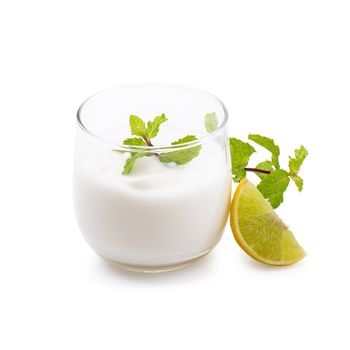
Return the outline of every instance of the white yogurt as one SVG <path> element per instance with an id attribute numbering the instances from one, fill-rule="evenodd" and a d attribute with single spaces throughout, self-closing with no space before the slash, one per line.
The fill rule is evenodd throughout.
<path id="1" fill-rule="evenodd" d="M 231 176 L 225 160 L 225 153 L 219 144 L 214 141 L 203 146 L 199 156 L 186 165 L 177 166 L 161 163 L 156 156 L 140 158 L 129 175 L 121 175 L 126 155 L 114 152 L 104 146 L 96 147 L 96 143 L 89 142 L 78 148 L 74 176 L 74 193 L 77 218 L 82 232 L 90 246 L 101 256 L 127 265 L 157 267 L 180 264 L 200 256 L 211 250 L 219 240 L 226 224 L 231 193 Z"/>

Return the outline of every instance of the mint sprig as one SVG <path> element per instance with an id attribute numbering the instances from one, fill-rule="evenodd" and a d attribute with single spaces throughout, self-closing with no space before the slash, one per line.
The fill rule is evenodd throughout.
<path id="1" fill-rule="evenodd" d="M 189 162 L 199 155 L 201 147 L 202 146 L 198 145 L 184 149 L 172 151 L 160 154 L 151 150 L 144 150 L 136 148 L 142 146 L 154 147 L 152 140 L 154 138 L 158 135 L 161 124 L 162 124 L 168 120 L 163 112 L 160 116 L 156 116 L 153 121 L 148 121 L 147 124 L 139 117 L 135 115 L 130 115 L 129 121 L 131 134 L 139 137 L 128 138 L 123 141 L 123 145 L 131 146 L 130 155 L 126 161 L 122 173 L 124 176 L 131 172 L 137 160 L 142 157 L 147 156 L 157 156 L 162 163 L 175 163 L 178 165 L 182 165 Z M 170 144 L 174 146 L 197 140 L 196 136 L 192 135 L 188 135 Z M 133 151 L 132 148 L 133 146 L 136 146 Z"/>
<path id="2" fill-rule="evenodd" d="M 280 168 L 280 163 L 279 159 L 280 153 L 280 148 L 275 143 L 273 139 L 263 136 L 255 134 L 250 134 L 247 138 L 271 152 L 271 159 L 261 162 L 252 168 L 247 167 L 251 155 L 256 151 L 250 144 L 234 138 L 230 138 L 230 145 L 233 181 L 240 182 L 246 175 L 246 171 L 254 172 L 261 180 L 257 187 L 264 197 L 269 201 L 273 208 L 277 208 L 283 201 L 283 195 L 289 184 L 291 179 L 294 181 L 300 192 L 303 187 L 303 181 L 299 174 L 300 169 L 303 162 L 308 154 L 306 148 L 302 146 L 294 151 L 294 157 L 289 157 L 289 171 Z"/>
<path id="3" fill-rule="evenodd" d="M 136 136 L 140 136 L 147 146 L 153 146 L 151 142 L 151 138 L 153 138 L 157 136 L 161 124 L 167 121 L 167 117 L 163 114 L 158 116 L 152 121 L 148 121 L 147 128 L 145 123 L 142 119 L 135 115 L 130 115 L 129 122 L 130 126 L 131 134 Z M 132 139 L 127 139 L 122 143 L 127 144 L 126 141 Z"/>

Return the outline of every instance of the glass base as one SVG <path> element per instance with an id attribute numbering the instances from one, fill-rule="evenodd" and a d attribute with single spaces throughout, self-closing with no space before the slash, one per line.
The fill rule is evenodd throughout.
<path id="1" fill-rule="evenodd" d="M 186 261 L 179 263 L 167 265 L 149 265 L 151 266 L 143 265 L 135 265 L 122 263 L 102 256 L 101 257 L 109 263 L 115 267 L 130 271 L 148 273 L 158 273 L 177 270 L 184 268 L 193 263 L 199 260 L 204 257 L 211 252 L 212 248 L 211 249 L 196 257 Z"/>

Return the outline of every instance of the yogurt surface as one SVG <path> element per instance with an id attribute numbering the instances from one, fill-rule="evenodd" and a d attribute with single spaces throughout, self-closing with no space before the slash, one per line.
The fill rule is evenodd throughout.
<path id="1" fill-rule="evenodd" d="M 128 153 L 115 152 L 95 140 L 90 142 L 87 138 L 77 149 L 74 173 L 74 195 L 76 212 L 79 225 L 84 236 L 93 249 L 101 256 L 125 264 L 139 266 L 164 266 L 177 264 L 191 260 L 210 251 L 219 240 L 226 224 L 231 196 L 231 176 L 224 149 L 221 145 L 214 141 L 203 145 L 198 157 L 185 165 L 163 164 L 156 156 L 139 158 L 129 175 L 121 175 Z M 173 132 L 173 139 L 177 138 L 177 132 Z"/>

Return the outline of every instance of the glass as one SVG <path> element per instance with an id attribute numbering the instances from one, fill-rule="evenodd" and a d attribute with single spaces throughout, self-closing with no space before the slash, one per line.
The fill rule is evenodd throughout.
<path id="1" fill-rule="evenodd" d="M 78 122 L 74 171 L 74 198 L 77 221 L 85 239 L 97 254 L 128 269 L 151 272 L 170 270 L 183 267 L 210 252 L 221 238 L 227 220 L 231 195 L 231 172 L 227 128 L 228 115 L 222 102 L 215 97 L 201 90 L 167 85 L 152 85 L 148 84 L 117 87 L 99 93 L 86 100 L 81 106 L 77 115 Z M 134 114 L 147 121 L 163 113 L 169 120 L 161 125 L 158 135 L 152 140 L 153 146 L 123 146 L 123 139 L 132 137 L 129 125 L 129 115 Z M 186 164 L 164 163 L 159 160 L 170 152 L 191 150 L 200 148 L 199 155 Z M 136 154 L 148 152 L 154 155 L 140 157 L 129 174 L 122 175 L 124 163 L 131 153 Z M 211 133 L 206 131 L 204 120 L 205 114 L 215 112 L 219 126 Z M 195 135 L 197 140 L 177 145 L 170 143 L 189 134 Z"/>

